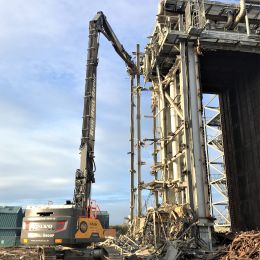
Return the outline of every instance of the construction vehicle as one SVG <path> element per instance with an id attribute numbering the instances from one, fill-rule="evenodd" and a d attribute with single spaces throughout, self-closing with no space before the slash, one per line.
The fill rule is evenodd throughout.
<path id="1" fill-rule="evenodd" d="M 105 240 L 104 234 L 104 230 L 97 216 L 97 207 L 91 199 L 91 187 L 95 180 L 94 174 L 96 169 L 94 159 L 95 130 L 96 126 L 96 84 L 97 80 L 96 76 L 98 63 L 99 35 L 101 33 L 111 42 L 115 50 L 126 63 L 130 75 L 134 77 L 136 67 L 131 57 L 125 50 L 114 33 L 105 16 L 102 12 L 98 12 L 94 19 L 90 21 L 89 28 L 89 36 L 86 79 L 83 116 L 82 135 L 80 149 L 81 160 L 80 167 L 76 172 L 75 177 L 75 186 L 73 202 L 67 201 L 65 205 L 55 205 L 35 206 L 27 208 L 24 216 L 21 238 L 21 243 L 27 246 L 39 246 L 39 259 L 104 259 L 108 253 L 102 248 L 90 248 L 89 245 Z"/>

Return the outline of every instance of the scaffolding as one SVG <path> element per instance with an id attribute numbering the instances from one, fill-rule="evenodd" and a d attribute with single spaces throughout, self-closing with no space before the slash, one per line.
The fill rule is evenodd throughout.
<path id="1" fill-rule="evenodd" d="M 204 130 L 205 134 L 206 152 L 207 169 L 208 173 L 208 179 L 210 194 L 210 206 L 211 214 L 215 219 L 214 224 L 215 230 L 224 231 L 230 231 L 230 224 L 229 207 L 228 198 L 227 181 L 225 164 L 224 153 L 222 130 L 221 120 L 221 116 L 219 103 L 219 99 L 218 95 L 207 95 L 208 99 L 203 105 Z"/>

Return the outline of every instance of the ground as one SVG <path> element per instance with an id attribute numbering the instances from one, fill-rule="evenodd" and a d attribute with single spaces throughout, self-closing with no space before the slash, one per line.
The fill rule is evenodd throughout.
<path id="1" fill-rule="evenodd" d="M 0 248 L 0 260 L 38 260 L 38 258 L 37 249 L 33 248 Z M 107 248 L 108 251 L 110 256 L 109 260 L 118 260 L 122 259 L 120 255 L 117 251 L 112 248 Z"/>
<path id="2" fill-rule="evenodd" d="M 27 248 L 0 248 L 0 259 L 9 260 L 23 259 L 24 260 L 38 260 L 37 253 L 37 249 Z"/>

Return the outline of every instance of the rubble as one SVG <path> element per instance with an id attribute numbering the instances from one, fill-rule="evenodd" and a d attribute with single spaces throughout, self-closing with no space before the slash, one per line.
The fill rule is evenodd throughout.
<path id="1" fill-rule="evenodd" d="M 122 235 L 117 239 L 112 238 L 104 242 L 103 245 L 113 247 L 123 255 L 127 259 L 140 259 L 153 260 L 157 259 L 164 260 L 170 259 L 172 260 L 199 259 L 216 260 L 253 259 L 260 259 L 260 231 L 255 231 L 243 232 L 235 236 L 230 233 L 224 233 L 220 236 L 215 238 L 216 247 L 213 251 L 209 251 L 201 242 L 195 231 L 197 223 L 195 214 L 190 209 L 187 205 L 183 206 L 171 206 L 166 204 L 157 209 L 151 208 L 147 211 L 147 216 L 135 220 L 134 226 L 129 228 L 127 235 Z M 134 231 L 131 236 L 131 230 Z M 227 246 L 231 241 L 231 245 Z"/>
<path id="2" fill-rule="evenodd" d="M 196 259 L 215 260 L 254 259 L 260 259 L 260 231 L 254 231 L 242 232 L 235 236 L 232 243 L 228 246 L 222 246 L 211 252 L 200 246 L 196 238 L 189 235 L 191 228 L 194 224 L 190 224 L 189 228 L 185 231 L 180 233 L 179 232 L 183 227 L 177 225 L 174 233 L 164 233 L 167 234 L 171 234 L 171 238 L 167 239 L 163 242 L 158 241 L 157 247 L 151 243 L 152 240 L 147 237 L 148 235 L 146 227 L 149 222 L 145 217 L 144 225 L 142 230 L 144 231 L 142 239 L 138 236 L 139 241 L 134 240 L 129 234 L 125 235 L 121 235 L 118 239 L 112 237 L 99 244 L 110 250 L 109 251 L 111 259 L 120 259 L 137 260 L 177 260 Z M 9 260 L 38 260 L 37 248 L 28 248 L 22 247 L 20 248 L 0 248 L 0 259 Z M 180 218 L 188 212 L 177 215 Z M 179 239 L 176 239 L 176 233 L 179 233 Z M 145 243 L 147 238 L 150 242 L 150 243 Z M 186 210 L 181 210 L 178 212 L 183 212 Z M 168 229 L 173 231 L 173 227 L 170 225 L 172 229 Z M 162 211 L 165 213 L 166 210 Z"/>
<path id="3" fill-rule="evenodd" d="M 197 223 L 195 214 L 192 211 L 188 205 L 179 206 L 175 206 L 167 204 L 163 204 L 158 209 L 152 208 L 148 209 L 147 214 L 145 217 L 135 219 L 134 225 L 130 226 L 127 235 L 122 235 L 117 239 L 112 238 L 105 241 L 102 245 L 116 248 L 120 252 L 128 259 L 134 259 L 133 257 L 137 257 L 136 259 L 195 259 L 195 255 L 199 259 L 205 259 L 205 248 L 203 248 L 199 242 L 199 240 L 196 236 L 195 228 Z"/>
<path id="4" fill-rule="evenodd" d="M 192 228 L 196 224 L 196 219 L 195 215 L 192 211 L 188 205 L 178 206 L 166 204 L 162 204 L 158 209 L 152 208 L 148 209 L 146 217 L 143 218 L 136 221 L 133 232 L 133 236 L 136 241 L 139 241 L 139 244 L 147 245 L 151 245 L 157 248 L 163 245 L 166 241 L 180 239 L 185 240 L 191 238 Z"/>
<path id="5" fill-rule="evenodd" d="M 3 260 L 38 260 L 38 255 L 37 248 L 33 248 L 17 247 L 13 247 L 11 248 L 0 248 L 0 259 Z"/>
<path id="6" fill-rule="evenodd" d="M 237 235 L 234 239 L 230 246 L 227 249 L 227 254 L 222 257 L 221 260 L 245 259 L 260 259 L 260 231 L 250 231 L 246 232 L 242 232 Z"/>

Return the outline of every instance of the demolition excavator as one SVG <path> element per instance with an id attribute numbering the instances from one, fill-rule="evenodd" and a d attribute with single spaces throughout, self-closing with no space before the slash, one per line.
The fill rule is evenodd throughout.
<path id="1" fill-rule="evenodd" d="M 96 90 L 99 42 L 99 34 L 102 33 L 112 44 L 115 50 L 126 64 L 130 75 L 134 76 L 136 72 L 136 67 L 130 56 L 119 41 L 108 22 L 105 15 L 101 12 L 98 12 L 94 19 L 89 22 L 89 36 L 86 77 L 84 102 L 82 132 L 80 148 L 80 169 L 76 170 L 75 177 L 75 188 L 73 201 L 68 201 L 63 205 L 51 205 L 27 207 L 23 221 L 21 239 L 21 243 L 27 246 L 37 246 L 39 249 L 39 258 L 47 260 L 50 259 L 77 259 L 81 260 L 90 259 L 105 259 L 107 255 L 106 249 L 95 247 L 89 247 L 95 243 L 100 242 L 105 240 L 103 227 L 97 213 L 97 207 L 91 199 L 91 187 L 95 180 L 94 174 L 96 169 L 94 159 L 95 130 L 96 126 Z"/>

